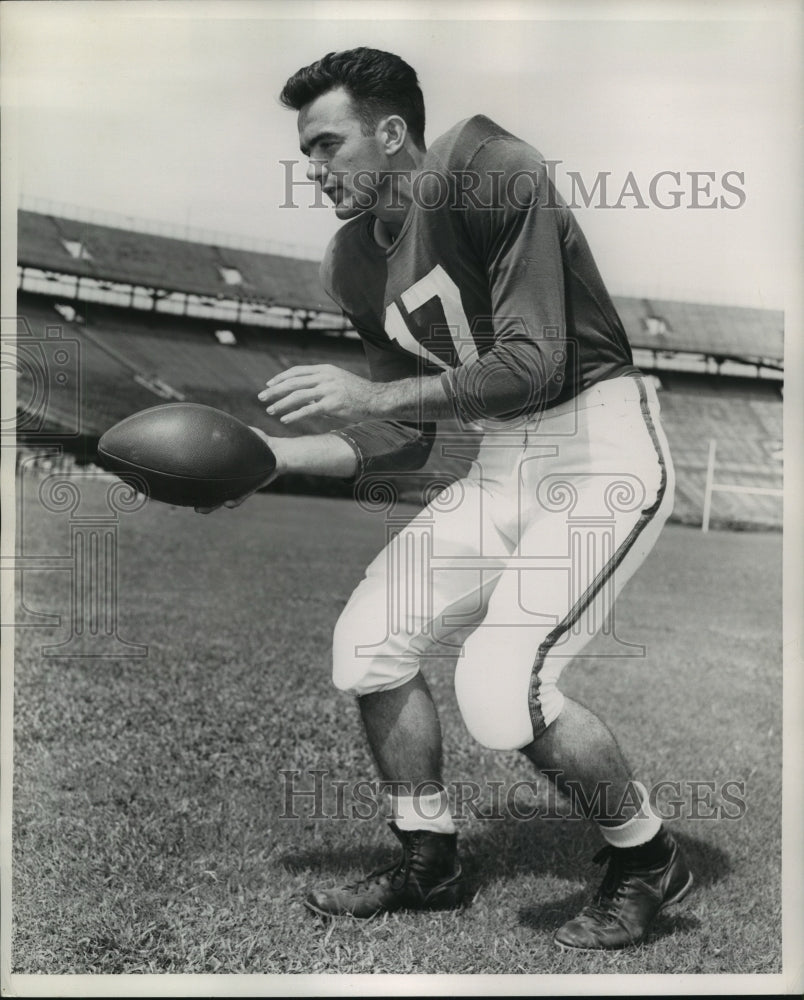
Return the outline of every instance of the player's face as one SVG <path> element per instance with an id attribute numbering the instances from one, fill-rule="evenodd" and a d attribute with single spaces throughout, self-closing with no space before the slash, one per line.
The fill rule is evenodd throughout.
<path id="1" fill-rule="evenodd" d="M 339 88 L 321 95 L 301 110 L 298 121 L 300 149 L 309 159 L 307 176 L 318 183 L 326 195 L 333 201 L 337 218 L 346 219 L 359 215 L 370 207 L 378 178 L 387 164 L 379 139 L 374 135 L 366 136 L 361 133 L 362 126 L 347 92 Z"/>

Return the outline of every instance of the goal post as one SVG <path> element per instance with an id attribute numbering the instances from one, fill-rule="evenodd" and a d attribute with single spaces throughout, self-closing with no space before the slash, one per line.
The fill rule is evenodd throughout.
<path id="1" fill-rule="evenodd" d="M 712 437 L 709 442 L 702 520 L 701 532 L 708 532 L 710 523 L 712 494 L 716 492 L 739 494 L 765 495 L 783 497 L 783 489 L 771 487 L 749 486 L 715 482 L 715 473 L 717 446 L 717 440 Z"/>

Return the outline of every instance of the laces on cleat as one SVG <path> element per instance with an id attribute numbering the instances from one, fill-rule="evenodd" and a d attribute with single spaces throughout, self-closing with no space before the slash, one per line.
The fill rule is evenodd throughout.
<path id="1" fill-rule="evenodd" d="M 314 891 L 307 897 L 306 904 L 318 913 L 333 916 L 349 915 L 367 918 L 378 913 L 401 909 L 455 908 L 462 903 L 464 890 L 461 869 L 456 856 L 456 835 L 438 834 L 426 831 L 401 831 L 392 823 L 390 827 L 402 844 L 402 855 L 393 863 L 338 889 Z"/>
<path id="2" fill-rule="evenodd" d="M 601 950 L 622 948 L 642 941 L 659 912 L 666 906 L 682 900 L 692 885 L 692 877 L 682 856 L 674 845 L 665 863 L 646 864 L 620 849 L 607 845 L 592 859 L 599 865 L 609 862 L 606 873 L 592 901 L 581 910 L 577 917 L 565 924 L 556 934 L 556 942 L 563 947 L 584 950 Z"/>
<path id="3" fill-rule="evenodd" d="M 382 887 L 385 881 L 394 888 L 393 876 L 399 869 L 398 863 L 394 863 L 384 868 L 373 872 L 355 881 L 344 886 L 342 890 L 356 893 L 360 895 L 367 894 L 378 887 Z M 389 873 L 392 873 L 392 877 L 388 878 Z"/>

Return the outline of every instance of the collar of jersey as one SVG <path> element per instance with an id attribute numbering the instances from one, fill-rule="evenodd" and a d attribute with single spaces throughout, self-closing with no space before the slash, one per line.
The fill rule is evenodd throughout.
<path id="1" fill-rule="evenodd" d="M 397 237 L 387 249 L 383 247 L 375 240 L 374 233 L 375 218 L 371 213 L 367 212 L 365 214 L 366 223 L 361 227 L 361 232 L 374 251 L 378 254 L 385 257 L 391 256 L 398 247 L 404 238 L 411 224 L 412 216 L 416 206 L 412 205 L 409 212 Z"/>

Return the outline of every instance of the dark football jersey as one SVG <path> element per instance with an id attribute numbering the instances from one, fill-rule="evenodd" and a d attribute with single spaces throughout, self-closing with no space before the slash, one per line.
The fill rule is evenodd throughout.
<path id="1" fill-rule="evenodd" d="M 412 185 L 413 204 L 393 245 L 386 250 L 373 239 L 374 217 L 368 212 L 344 224 L 328 246 L 321 270 L 323 285 L 360 333 L 374 380 L 383 381 L 440 373 L 460 421 L 504 420 L 534 413 L 567 400 L 599 381 L 636 372 L 626 334 L 574 215 L 556 192 L 541 153 L 481 115 L 460 123 L 432 144 Z M 372 467 L 372 458 L 387 463 L 399 446 L 410 468 L 411 444 L 418 432 L 415 426 L 392 420 L 355 425 L 339 432 L 357 451 L 362 472 Z"/>

